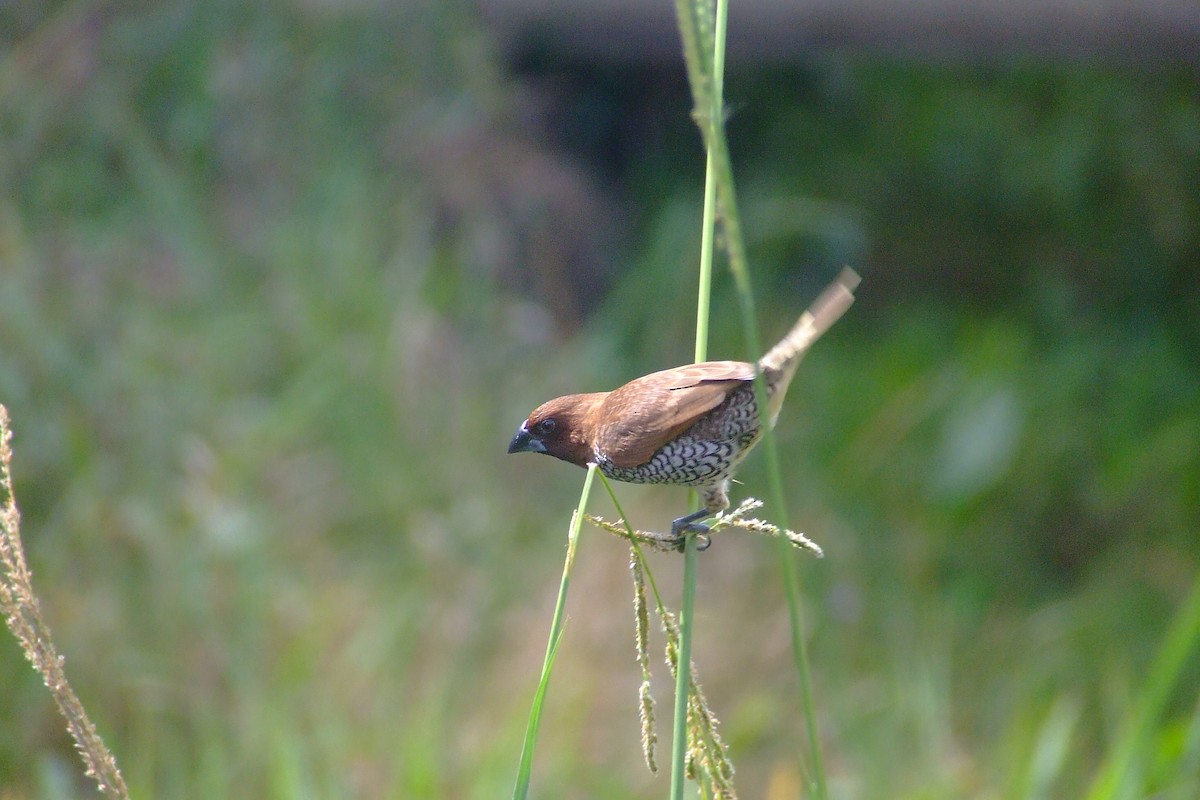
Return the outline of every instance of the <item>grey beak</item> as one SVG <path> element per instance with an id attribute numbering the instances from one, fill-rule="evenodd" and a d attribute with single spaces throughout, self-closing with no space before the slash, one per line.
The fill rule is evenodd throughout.
<path id="1" fill-rule="evenodd" d="M 509 444 L 507 451 L 509 454 L 523 452 L 546 453 L 547 451 L 543 442 L 533 437 L 529 432 L 524 422 L 522 424 Z"/>

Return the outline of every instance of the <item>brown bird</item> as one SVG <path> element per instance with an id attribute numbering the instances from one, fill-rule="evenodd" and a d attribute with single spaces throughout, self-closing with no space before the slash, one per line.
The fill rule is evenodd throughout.
<path id="1" fill-rule="evenodd" d="M 763 374 L 768 420 L 773 427 L 800 360 L 815 341 L 850 307 L 860 277 L 848 267 L 819 297 L 785 337 L 755 364 L 733 361 L 704 362 L 656 372 L 634 380 L 613 391 L 568 395 L 551 400 L 536 408 L 522 424 L 509 444 L 508 453 L 527 452 L 543 453 L 583 467 L 594 462 L 607 477 L 624 482 L 667 484 L 694 487 L 701 495 L 705 509 L 673 520 L 670 543 L 681 546 L 685 532 L 707 533 L 708 528 L 697 521 L 729 507 L 728 490 L 730 476 L 760 438 L 762 430 L 754 389 L 756 370 Z"/>

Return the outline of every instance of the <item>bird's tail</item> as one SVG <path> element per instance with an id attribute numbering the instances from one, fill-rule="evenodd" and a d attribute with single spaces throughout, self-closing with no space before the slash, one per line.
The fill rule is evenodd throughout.
<path id="1" fill-rule="evenodd" d="M 772 419 L 777 415 L 782 399 L 800 361 L 809 348 L 842 316 L 854 301 L 853 291 L 860 282 L 860 276 L 847 266 L 801 316 L 795 325 L 785 337 L 761 358 L 759 364 L 770 389 Z"/>

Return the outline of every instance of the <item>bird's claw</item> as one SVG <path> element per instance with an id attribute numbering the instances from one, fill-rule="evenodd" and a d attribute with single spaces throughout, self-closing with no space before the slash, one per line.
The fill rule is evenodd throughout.
<path id="1" fill-rule="evenodd" d="M 697 550 L 702 552 L 711 545 L 711 530 L 710 526 L 699 521 L 709 515 L 707 511 L 703 510 L 673 520 L 671 528 L 671 539 L 677 551 L 683 552 L 688 534 L 695 535 L 697 542 Z"/>

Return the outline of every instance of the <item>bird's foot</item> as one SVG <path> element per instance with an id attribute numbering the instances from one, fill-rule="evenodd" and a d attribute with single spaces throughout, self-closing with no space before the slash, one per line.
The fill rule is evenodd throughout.
<path id="1" fill-rule="evenodd" d="M 685 547 L 687 535 L 695 535 L 697 542 L 697 551 L 705 551 L 711 544 L 710 526 L 699 521 L 711 515 L 707 510 L 701 510 L 673 520 L 669 542 L 681 553 Z"/>

